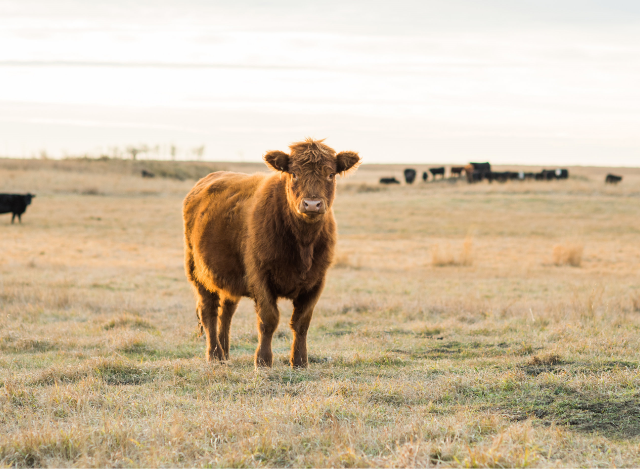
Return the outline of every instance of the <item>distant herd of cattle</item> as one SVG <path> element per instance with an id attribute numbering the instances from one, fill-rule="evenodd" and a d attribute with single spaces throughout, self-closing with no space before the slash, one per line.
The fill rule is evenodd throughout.
<path id="1" fill-rule="evenodd" d="M 513 180 L 529 180 L 544 181 L 564 179 L 568 179 L 569 175 L 568 169 L 561 168 L 549 170 L 545 169 L 539 172 L 522 172 L 506 171 L 498 172 L 491 169 L 491 163 L 471 163 L 465 166 L 452 166 L 450 169 L 450 179 L 458 179 L 465 175 L 468 182 L 473 183 L 480 182 L 484 180 L 502 182 Z M 438 178 L 445 179 L 446 171 L 446 167 L 433 167 L 422 173 L 422 178 L 424 182 L 437 180 Z M 418 174 L 416 170 L 411 168 L 404 169 L 404 176 L 406 184 L 412 184 L 416 179 Z M 608 174 L 605 179 L 605 183 L 617 184 L 622 180 L 622 176 Z M 393 177 L 383 177 L 378 181 L 382 184 L 400 184 L 400 181 Z"/>
<path id="2" fill-rule="evenodd" d="M 490 181 L 505 182 L 511 180 L 542 180 L 567 179 L 570 172 L 566 169 L 543 170 L 537 173 L 529 172 L 518 172 L 508 171 L 500 172 L 492 171 L 490 163 L 471 163 L 466 166 L 451 166 L 450 171 L 450 178 L 458 179 L 465 175 L 468 182 L 473 183 L 485 180 Z M 16 216 L 21 224 L 21 217 L 35 195 L 31 194 L 6 194 L 0 194 L 0 214 L 12 213 L 11 223 L 13 224 Z M 444 179 L 446 174 L 445 167 L 434 167 L 422 173 L 422 178 L 424 182 L 431 180 Z M 418 174 L 415 169 L 407 168 L 404 172 L 405 183 L 412 184 L 416 179 Z M 622 176 L 607 173 L 605 184 L 616 184 L 622 181 Z M 383 184 L 401 184 L 395 177 L 382 177 L 379 182 Z M 141 176 L 145 178 L 153 178 L 155 174 L 142 169 Z"/>

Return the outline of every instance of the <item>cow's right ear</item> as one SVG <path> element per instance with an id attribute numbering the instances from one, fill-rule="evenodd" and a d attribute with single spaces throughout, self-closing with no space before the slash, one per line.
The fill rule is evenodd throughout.
<path id="1" fill-rule="evenodd" d="M 265 154 L 263 158 L 265 162 L 268 167 L 274 170 L 283 172 L 287 172 L 289 168 L 289 155 L 281 151 L 270 151 Z"/>

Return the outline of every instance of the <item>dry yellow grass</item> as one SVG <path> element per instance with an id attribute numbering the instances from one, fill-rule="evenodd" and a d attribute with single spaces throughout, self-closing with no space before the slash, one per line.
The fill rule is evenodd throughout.
<path id="1" fill-rule="evenodd" d="M 374 184 L 380 175 L 400 175 L 403 167 L 363 166 L 352 180 L 341 181 L 335 209 L 340 231 L 339 255 L 313 319 L 309 337 L 310 369 L 294 372 L 286 364 L 291 338 L 287 325 L 290 305 L 282 302 L 281 326 L 274 341 L 275 367 L 255 372 L 252 359 L 257 339 L 251 302 L 242 300 L 233 324 L 231 358 L 227 364 L 209 365 L 204 361 L 204 345 L 196 330 L 194 300 L 182 268 L 181 200 L 194 181 L 163 178 L 144 180 L 123 164 L 81 162 L 0 162 L 0 178 L 6 191 L 31 191 L 39 194 L 19 225 L 10 225 L 8 216 L 0 217 L 3 248 L 0 263 L 0 466 L 376 466 L 385 467 L 437 465 L 461 467 L 640 466 L 640 368 L 637 354 L 640 347 L 640 271 L 640 171 L 625 173 L 625 184 L 606 188 L 593 167 L 574 171 L 578 177 L 565 182 L 475 185 L 441 183 L 382 188 Z M 549 252 L 573 238 L 587 246 L 579 269 L 549 264 Z M 433 265 L 433 245 L 452 246 L 457 264 L 444 268 Z"/>
<path id="2" fill-rule="evenodd" d="M 565 265 L 569 265 L 575 267 L 579 267 L 582 265 L 582 261 L 584 250 L 584 246 L 581 244 L 570 244 L 566 245 L 556 245 L 553 249 L 553 263 L 558 266 Z"/>
<path id="3" fill-rule="evenodd" d="M 471 237 L 467 236 L 462 244 L 460 255 L 456 257 L 449 243 L 445 244 L 443 248 L 439 244 L 435 244 L 432 249 L 432 265 L 440 267 L 445 266 L 452 266 L 456 265 L 465 266 L 471 266 L 473 263 L 472 249 L 473 243 Z"/>

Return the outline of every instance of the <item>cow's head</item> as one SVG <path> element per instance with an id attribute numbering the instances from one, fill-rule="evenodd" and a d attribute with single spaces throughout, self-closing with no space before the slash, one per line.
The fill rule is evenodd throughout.
<path id="1" fill-rule="evenodd" d="M 360 158 L 356 152 L 347 151 L 336 154 L 335 150 L 324 144 L 322 140 L 315 140 L 308 138 L 304 141 L 290 145 L 290 154 L 279 151 L 270 151 L 265 154 L 264 159 L 268 167 L 280 172 L 285 184 L 288 204 L 292 211 L 305 221 L 312 222 L 321 220 L 326 212 L 330 210 L 335 196 L 336 176 L 345 174 L 356 169 L 360 162 Z"/>
<path id="2" fill-rule="evenodd" d="M 32 198 L 36 197 L 35 196 L 35 194 L 32 194 L 28 193 L 27 195 L 26 193 L 25 199 L 26 205 L 30 205 Z"/>

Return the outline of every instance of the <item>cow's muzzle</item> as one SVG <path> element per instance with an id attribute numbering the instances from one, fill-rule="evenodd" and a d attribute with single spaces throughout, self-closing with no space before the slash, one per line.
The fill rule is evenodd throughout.
<path id="1" fill-rule="evenodd" d="M 322 199 L 314 198 L 306 198 L 301 200 L 300 207 L 300 212 L 304 214 L 314 215 L 317 214 L 324 214 L 326 211 L 326 205 Z"/>

